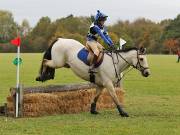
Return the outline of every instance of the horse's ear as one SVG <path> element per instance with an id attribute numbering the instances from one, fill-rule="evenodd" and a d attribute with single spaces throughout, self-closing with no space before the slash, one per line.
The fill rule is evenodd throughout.
<path id="1" fill-rule="evenodd" d="M 140 54 L 145 54 L 146 52 L 146 48 L 142 47 L 140 47 L 139 52 L 140 50 Z"/>

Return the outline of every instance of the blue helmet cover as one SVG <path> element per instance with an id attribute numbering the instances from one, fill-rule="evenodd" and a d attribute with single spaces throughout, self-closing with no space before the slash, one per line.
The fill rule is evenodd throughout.
<path id="1" fill-rule="evenodd" d="M 98 10 L 97 9 L 97 13 L 95 17 L 95 21 L 97 21 L 103 18 L 107 18 L 108 16 Z"/>

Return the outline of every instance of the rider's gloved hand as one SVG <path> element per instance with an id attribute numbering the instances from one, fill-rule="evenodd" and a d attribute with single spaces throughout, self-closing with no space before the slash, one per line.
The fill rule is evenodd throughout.
<path id="1" fill-rule="evenodd" d="M 111 51 L 116 50 L 116 48 L 114 44 L 110 46 L 110 49 L 113 50 Z"/>

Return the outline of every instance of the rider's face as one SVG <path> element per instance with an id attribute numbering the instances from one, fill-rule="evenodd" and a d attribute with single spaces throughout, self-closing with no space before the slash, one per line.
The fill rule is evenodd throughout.
<path id="1" fill-rule="evenodd" d="M 104 26 L 105 22 L 105 20 L 101 20 L 103 21 L 100 21 L 101 26 Z"/>

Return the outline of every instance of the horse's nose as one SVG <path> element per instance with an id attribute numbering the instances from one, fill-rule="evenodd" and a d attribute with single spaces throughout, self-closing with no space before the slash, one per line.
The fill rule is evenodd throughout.
<path id="1" fill-rule="evenodd" d="M 150 73 L 149 71 L 144 71 L 144 76 L 147 77 L 151 74 Z"/>
<path id="2" fill-rule="evenodd" d="M 147 72 L 145 72 L 145 77 L 148 77 L 149 75 L 149 73 Z"/>

